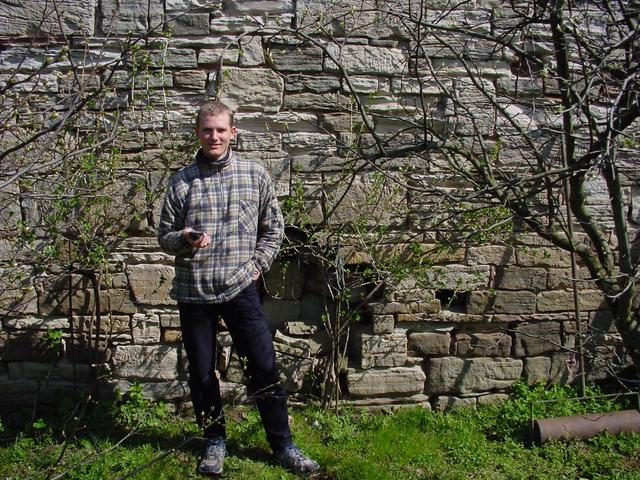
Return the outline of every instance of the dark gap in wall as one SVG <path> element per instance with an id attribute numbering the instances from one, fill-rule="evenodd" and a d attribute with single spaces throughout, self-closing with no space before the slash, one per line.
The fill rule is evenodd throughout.
<path id="1" fill-rule="evenodd" d="M 443 289 L 441 290 L 436 290 L 435 295 L 436 299 L 440 300 L 441 308 L 445 310 L 462 313 L 466 313 L 467 297 L 468 299 L 469 292 L 456 291 L 456 290 Z"/>

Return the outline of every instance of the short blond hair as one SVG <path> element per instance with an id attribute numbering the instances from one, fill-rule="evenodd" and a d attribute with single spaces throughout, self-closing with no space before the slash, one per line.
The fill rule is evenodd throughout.
<path id="1" fill-rule="evenodd" d="M 200 124 L 202 116 L 217 116 L 223 114 L 227 114 L 230 119 L 230 125 L 233 126 L 234 124 L 234 114 L 230 107 L 223 103 L 217 100 L 210 100 L 201 104 L 196 118 L 196 129 Z"/>

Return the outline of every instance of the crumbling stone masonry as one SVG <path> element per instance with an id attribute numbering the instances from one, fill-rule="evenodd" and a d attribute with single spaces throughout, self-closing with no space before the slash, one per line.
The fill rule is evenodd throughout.
<path id="1" fill-rule="evenodd" d="M 134 35 L 163 22 L 171 26 L 171 36 L 153 49 L 152 75 L 144 86 L 157 97 L 118 141 L 126 161 L 154 164 L 167 152 L 169 139 L 188 138 L 197 103 L 221 85 L 222 99 L 237 111 L 238 135 L 236 149 L 243 155 L 266 165 L 282 198 L 290 194 L 292 185 L 300 181 L 310 196 L 324 177 L 341 173 L 345 157 L 335 140 L 353 134 L 351 118 L 339 106 L 348 104 L 348 92 L 337 70 L 320 48 L 291 37 L 270 38 L 263 28 L 296 25 L 328 8 L 319 0 L 219 1 L 191 0 L 58 0 L 0 1 L 0 85 L 16 72 L 26 75 L 42 66 L 43 58 L 62 44 L 62 35 L 73 36 L 78 55 L 90 53 L 101 59 L 118 56 L 118 37 Z M 342 377 L 345 401 L 358 406 L 417 404 L 438 408 L 479 404 L 504 399 L 512 383 L 524 377 L 530 382 L 568 382 L 575 374 L 576 360 L 572 352 L 576 339 L 569 254 L 531 234 L 521 234 L 510 245 L 458 246 L 434 257 L 432 289 L 419 288 L 409 280 L 369 303 L 361 321 L 353 325 Z M 97 351 L 86 347 L 94 295 L 87 280 L 78 275 L 64 276 L 21 291 L 19 308 L 0 314 L 0 402 L 13 404 L 34 398 L 55 398 L 91 381 L 93 364 L 103 380 L 102 387 L 126 389 L 134 382 L 140 382 L 146 396 L 178 402 L 189 398 L 176 304 L 167 296 L 173 275 L 172 258 L 160 252 L 155 236 L 159 199 L 152 205 L 141 204 L 140 216 L 129 227 L 127 237 L 110 257 L 111 274 L 104 280 L 101 292 L 103 345 Z M 283 257 L 264 278 L 264 305 L 272 327 L 286 385 L 291 392 L 308 392 L 328 338 L 323 324 L 328 305 L 322 284 L 323 274 L 314 263 Z M 345 46 L 334 51 L 352 77 L 358 92 L 371 97 L 375 111 L 394 110 L 399 96 L 413 94 L 419 86 L 401 82 L 409 41 L 391 24 L 341 37 L 338 25 L 333 33 Z M 425 212 L 438 207 L 434 199 L 411 196 L 407 190 L 392 190 L 383 195 L 395 214 L 382 216 L 386 223 L 428 250 L 436 241 L 428 232 L 413 232 Z M 584 326 L 598 334 L 600 356 L 613 359 L 622 349 L 601 293 L 587 281 L 579 285 Z M 227 334 L 220 335 L 220 366 L 228 399 L 241 399 L 245 393 L 241 368 Z M 58 65 L 34 78 L 25 77 L 26 87 L 41 90 L 43 106 L 65 90 L 71 66 Z M 356 176 L 355 186 L 332 220 L 337 227 L 359 211 L 374 177 L 366 173 Z M 487 67 L 486 78 L 500 89 L 514 89 L 514 59 L 502 59 Z M 460 8 L 457 18 L 498 19 L 503 2 L 478 0 Z M 114 109 L 132 100 L 127 63 L 117 66 L 113 95 Z M 30 211 L 19 196 L 2 194 L 3 223 L 10 224 L 9 211 L 23 217 Z M 0 239 L 0 265 L 4 272 L 11 262 L 10 244 Z M 593 202 L 606 210 L 608 199 L 598 195 L 598 179 L 594 179 Z M 638 186 L 629 186 L 630 206 L 637 213 Z M 48 8 L 55 2 L 65 17 L 60 24 Z M 515 151 L 505 151 L 504 162 L 521 162 Z M 17 299 L 15 292 L 1 292 L 3 305 Z M 163 177 L 147 171 L 145 179 L 152 184 Z M 351 252 L 346 263 L 358 264 L 358 252 Z M 221 80 L 217 64 L 222 56 L 225 66 Z M 318 222 L 324 213 L 318 208 L 311 213 Z M 605 374 L 593 366 L 591 379 Z M 390 163 L 389 172 L 398 176 L 402 172 Z M 534 94 L 542 94 L 534 84 L 528 86 Z M 489 121 L 479 111 L 478 122 Z M 385 247 L 402 248 L 399 241 Z M 188 151 L 180 164 L 190 161 Z M 96 81 L 108 73 L 98 71 Z"/>

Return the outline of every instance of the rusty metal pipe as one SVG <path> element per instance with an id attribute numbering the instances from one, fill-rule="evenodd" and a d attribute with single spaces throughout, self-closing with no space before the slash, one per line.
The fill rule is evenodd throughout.
<path id="1" fill-rule="evenodd" d="M 566 440 L 576 438 L 585 439 L 590 438 L 604 431 L 614 435 L 624 432 L 640 432 L 640 412 L 634 409 L 615 412 L 598 413 L 542 419 L 535 419 L 533 425 L 533 439 L 538 443 L 543 443 L 549 440 L 556 439 Z"/>

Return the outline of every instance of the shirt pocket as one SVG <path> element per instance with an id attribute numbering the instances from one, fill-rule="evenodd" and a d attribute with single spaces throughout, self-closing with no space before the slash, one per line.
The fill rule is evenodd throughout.
<path id="1" fill-rule="evenodd" d="M 242 235 L 249 235 L 254 236 L 257 234 L 258 216 L 258 209 L 257 202 L 250 200 L 241 200 L 240 205 L 238 221 L 239 230 Z"/>

